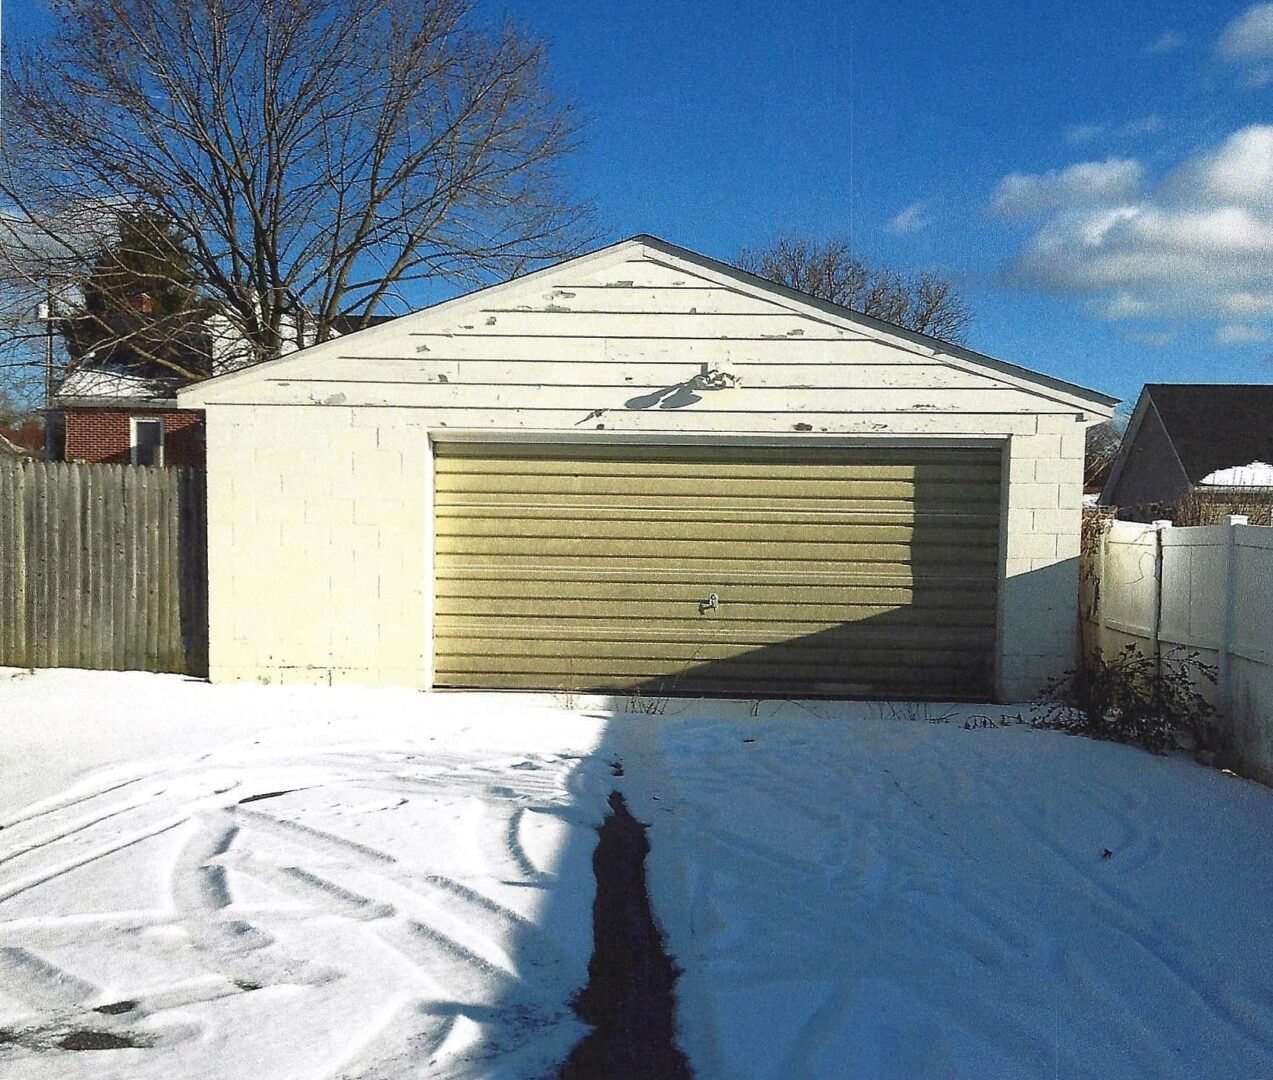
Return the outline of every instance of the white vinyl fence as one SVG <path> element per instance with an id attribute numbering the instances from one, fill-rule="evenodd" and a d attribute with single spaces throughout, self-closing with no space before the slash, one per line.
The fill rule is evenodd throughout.
<path id="1" fill-rule="evenodd" d="M 1095 553 L 1094 575 L 1098 583 L 1095 602 L 1086 607 L 1088 638 L 1108 658 L 1130 642 L 1147 655 L 1169 655 L 1175 648 L 1198 653 L 1200 659 L 1218 669 L 1218 687 L 1203 687 L 1217 707 L 1235 770 L 1273 785 L 1273 527 L 1246 525 L 1245 518 L 1233 517 L 1224 525 L 1176 528 L 1166 521 L 1147 524 L 1115 522 L 1105 531 Z"/>

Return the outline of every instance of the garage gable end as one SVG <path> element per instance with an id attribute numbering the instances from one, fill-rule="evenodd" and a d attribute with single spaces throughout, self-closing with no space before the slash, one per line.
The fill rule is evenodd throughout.
<path id="1" fill-rule="evenodd" d="M 1026 415 L 1047 412 L 1107 416 L 1113 399 L 808 297 L 653 238 L 638 237 L 503 284 L 493 286 L 253 368 L 222 376 L 181 391 L 182 407 L 217 405 L 309 405 L 398 406 L 435 410 L 438 426 L 571 428 L 591 414 L 627 417 L 629 427 L 650 426 L 648 415 L 687 410 L 704 413 L 835 414 L 879 417 L 899 413 Z M 509 409 L 519 410 L 518 423 L 509 425 Z"/>

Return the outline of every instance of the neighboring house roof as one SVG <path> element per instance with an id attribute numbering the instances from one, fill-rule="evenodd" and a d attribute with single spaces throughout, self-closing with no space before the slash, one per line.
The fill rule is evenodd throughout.
<path id="1" fill-rule="evenodd" d="M 649 235 L 639 235 L 509 281 L 483 288 L 400 317 L 416 329 L 492 303 L 493 297 L 535 287 L 583 266 L 593 268 L 622 263 L 634 254 L 647 251 L 667 265 L 684 267 L 747 294 L 764 297 L 837 325 L 870 332 L 874 336 L 923 355 L 935 357 L 954 366 L 992 372 L 1033 392 L 1106 417 L 1120 399 L 886 322 L 800 292 Z M 347 348 L 326 342 L 251 368 L 227 373 L 181 390 L 182 407 L 199 407 L 228 384 L 243 386 L 246 380 L 270 380 L 295 363 L 304 364 L 323 355 L 325 350 Z M 377 336 L 385 327 L 378 323 L 357 333 Z M 403 332 L 400 326 L 388 333 Z"/>
<path id="2" fill-rule="evenodd" d="M 107 356 L 105 363 L 88 360 L 65 376 L 55 392 L 53 408 L 120 406 L 155 407 L 176 407 L 176 391 L 191 381 L 176 373 L 156 370 L 153 364 L 145 371 L 112 364 Z M 227 318 L 215 314 L 207 319 L 207 330 L 200 337 L 200 349 L 206 348 L 205 352 L 184 354 L 193 369 L 207 373 L 210 365 L 214 374 L 240 369 L 245 365 L 235 354 L 242 349 L 243 341 Z M 362 316 L 340 315 L 333 322 L 331 329 L 336 336 L 343 336 L 357 328 Z M 285 355 L 299 348 L 292 337 L 293 325 L 285 319 Z M 367 327 L 379 326 L 398 317 L 390 315 L 373 315 L 367 321 Z"/>
<path id="3" fill-rule="evenodd" d="M 366 324 L 362 326 L 363 316 L 353 314 L 342 314 L 337 316 L 332 320 L 331 329 L 333 333 L 342 336 L 365 329 L 382 325 L 402 316 L 396 315 L 373 315 L 366 319 Z"/>
<path id="4" fill-rule="evenodd" d="M 89 344 L 104 337 L 79 359 L 78 367 L 109 371 L 128 371 L 171 382 L 190 380 L 170 365 L 196 375 L 211 375 L 212 340 L 204 325 L 190 321 L 191 317 L 153 316 L 129 312 L 114 312 L 105 314 L 66 320 L 67 332 Z M 148 357 L 163 357 L 163 363 Z"/>
<path id="5" fill-rule="evenodd" d="M 1148 384 L 1144 390 L 1157 410 L 1181 464 L 1192 484 L 1201 483 L 1211 473 L 1255 462 L 1273 462 L 1273 385 L 1231 384 Z"/>
<path id="6" fill-rule="evenodd" d="M 1166 496 L 1146 485 L 1145 469 L 1149 462 L 1158 473 L 1158 486 L 1175 487 L 1177 495 L 1197 486 L 1225 486 L 1215 480 L 1254 463 L 1273 461 L 1273 385 L 1263 384 L 1147 384 L 1142 391 L 1102 493 L 1102 504 L 1144 501 L 1147 491 L 1156 500 Z"/>
<path id="7" fill-rule="evenodd" d="M 52 405 L 56 408 L 110 405 L 114 406 L 139 405 L 175 405 L 177 383 L 173 380 L 161 380 L 135 373 L 83 367 L 68 373 L 58 387 Z"/>

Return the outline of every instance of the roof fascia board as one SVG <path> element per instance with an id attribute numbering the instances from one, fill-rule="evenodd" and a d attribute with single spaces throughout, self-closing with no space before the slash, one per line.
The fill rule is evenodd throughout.
<path id="1" fill-rule="evenodd" d="M 1106 482 L 1101 491 L 1100 502 L 1106 505 L 1112 499 L 1124 468 L 1124 464 L 1133 443 L 1142 425 L 1146 414 L 1151 405 L 1148 390 L 1142 389 L 1125 432 L 1120 442 L 1119 450 L 1110 468 L 1110 472 Z"/>

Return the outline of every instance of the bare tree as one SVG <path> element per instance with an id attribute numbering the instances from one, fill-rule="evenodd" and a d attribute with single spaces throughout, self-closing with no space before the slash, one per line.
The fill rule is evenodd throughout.
<path id="1" fill-rule="evenodd" d="M 869 266 L 853 255 L 848 241 L 839 238 L 821 242 L 784 236 L 765 248 L 743 250 L 738 259 L 739 268 L 807 294 L 896 325 L 953 343 L 962 343 L 972 318 L 969 310 L 949 282 L 930 272 L 908 277 L 889 269 Z"/>
<path id="2" fill-rule="evenodd" d="M 1094 489 L 1104 485 L 1114 461 L 1121 447 L 1123 435 L 1126 425 L 1126 417 L 1119 415 L 1114 419 L 1098 423 L 1087 428 L 1085 442 L 1084 489 Z"/>
<path id="3" fill-rule="evenodd" d="M 144 212 L 162 217 L 190 249 L 200 287 L 250 346 L 253 361 L 278 356 L 288 327 L 307 319 L 319 341 L 338 324 L 367 325 L 380 308 L 404 306 L 403 287 L 428 277 L 470 283 L 514 276 L 531 266 L 572 253 L 588 241 L 589 210 L 565 195 L 560 166 L 579 140 L 574 108 L 549 90 L 543 44 L 515 25 L 492 26 L 465 0 L 57 0 L 58 28 L 51 40 L 14 56 L 4 88 L 6 112 L 0 166 L 0 196 L 9 205 L 0 219 L 0 284 L 12 328 L 35 297 L 49 290 L 75 301 L 96 257 L 118 240 L 120 214 Z"/>

